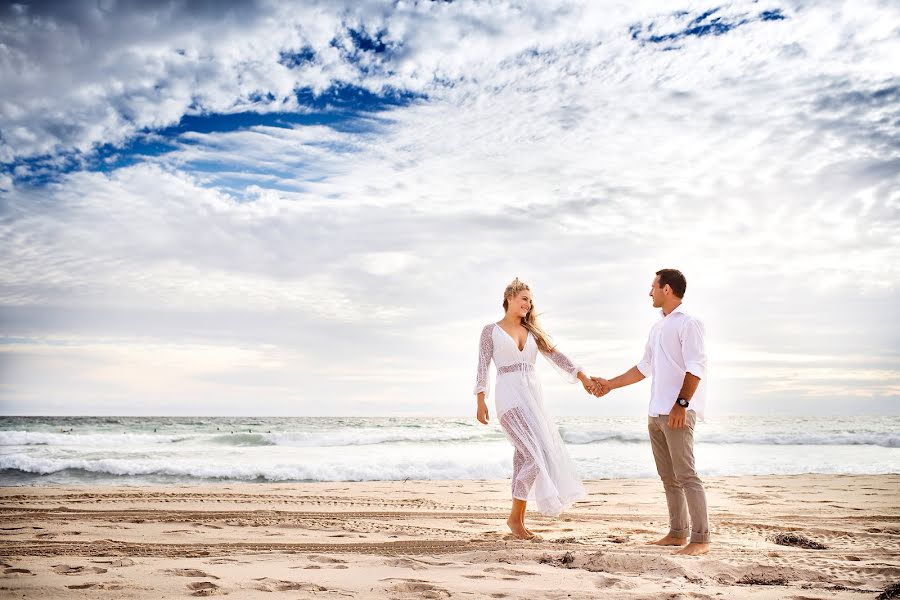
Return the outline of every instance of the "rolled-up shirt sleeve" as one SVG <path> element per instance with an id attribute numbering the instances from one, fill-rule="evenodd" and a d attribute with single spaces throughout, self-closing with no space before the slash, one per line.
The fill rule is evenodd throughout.
<path id="1" fill-rule="evenodd" d="M 648 338 L 644 354 L 640 362 L 636 366 L 639 371 L 646 377 L 652 376 L 652 349 L 651 344 L 652 332 L 651 334 L 651 338 Z"/>
<path id="2" fill-rule="evenodd" d="M 699 319 L 691 318 L 684 326 L 681 337 L 682 341 L 682 351 L 685 363 L 685 367 L 686 371 L 702 380 L 706 378 L 707 374 L 707 355 L 705 345 L 705 327 Z"/>

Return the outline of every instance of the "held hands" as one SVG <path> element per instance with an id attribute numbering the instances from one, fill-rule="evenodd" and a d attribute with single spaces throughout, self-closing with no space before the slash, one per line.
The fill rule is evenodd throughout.
<path id="1" fill-rule="evenodd" d="M 585 376 L 581 380 L 583 387 L 588 393 L 597 397 L 600 397 L 608 393 L 612 389 L 608 381 L 602 378 L 596 377 L 589 377 Z"/>
<path id="2" fill-rule="evenodd" d="M 597 397 L 601 397 L 609 393 L 613 389 L 609 381 L 600 377 L 590 377 L 591 387 L 588 391 Z"/>

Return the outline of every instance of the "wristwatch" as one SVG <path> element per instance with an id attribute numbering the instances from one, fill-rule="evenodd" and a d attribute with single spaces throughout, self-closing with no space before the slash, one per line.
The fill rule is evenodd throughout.
<path id="1" fill-rule="evenodd" d="M 689 405 L 689 400 L 683 397 L 678 397 L 676 401 L 676 403 L 680 406 L 686 409 Z"/>

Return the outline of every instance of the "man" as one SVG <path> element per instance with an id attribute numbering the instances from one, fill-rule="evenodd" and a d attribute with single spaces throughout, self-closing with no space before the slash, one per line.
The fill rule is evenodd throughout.
<path id="1" fill-rule="evenodd" d="M 707 362 L 704 339 L 704 325 L 697 319 L 683 311 L 682 302 L 686 288 L 686 279 L 679 270 L 663 269 L 656 273 L 650 292 L 654 307 L 661 309 L 662 319 L 652 327 L 642 360 L 627 372 L 610 380 L 595 378 L 597 397 L 604 395 L 613 389 L 633 384 L 652 376 L 648 424 L 649 436 L 657 469 L 665 490 L 671 528 L 666 536 L 651 544 L 666 546 L 685 546 L 675 554 L 700 555 L 708 552 L 710 540 L 705 489 L 695 470 L 693 450 L 693 431 L 698 416 L 702 421 L 706 395 L 705 385 Z"/>

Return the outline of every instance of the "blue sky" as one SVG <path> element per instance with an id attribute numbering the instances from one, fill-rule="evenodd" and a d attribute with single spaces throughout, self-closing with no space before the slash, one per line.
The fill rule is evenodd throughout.
<path id="1" fill-rule="evenodd" d="M 509 2 L 99 3 L 21 2 L 0 7 L 0 275 L 0 412 L 7 414 L 126 414 L 469 415 L 478 337 L 484 323 L 499 320 L 502 289 L 516 275 L 532 284 L 537 307 L 556 342 L 592 374 L 612 376 L 636 363 L 655 314 L 646 295 L 655 269 L 675 266 L 689 277 L 686 305 L 706 322 L 712 356 L 710 413 L 898 413 L 900 394 L 900 320 L 894 318 L 900 257 L 900 74 L 900 10 L 891 2 L 746 2 Z M 548 368 L 541 371 L 557 415 L 642 414 L 649 393 L 646 382 L 597 401 L 566 385 Z"/>

